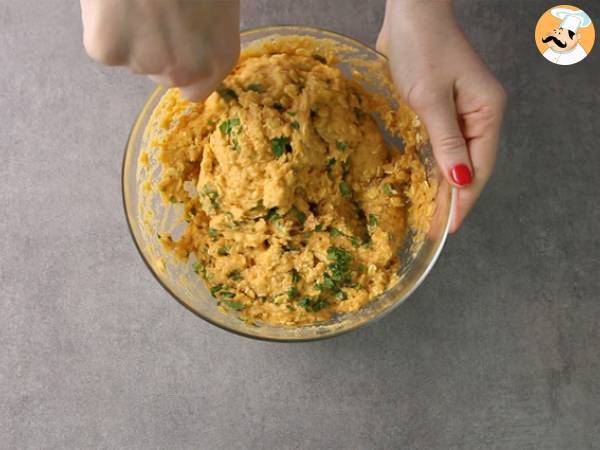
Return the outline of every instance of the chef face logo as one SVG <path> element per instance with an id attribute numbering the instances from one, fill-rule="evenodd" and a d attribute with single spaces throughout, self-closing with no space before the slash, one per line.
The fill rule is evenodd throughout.
<path id="1" fill-rule="evenodd" d="M 536 45 L 541 54 L 550 62 L 560 65 L 569 65 L 574 64 L 586 58 L 594 46 L 595 32 L 593 24 L 589 16 L 582 10 L 576 7 L 568 5 L 560 5 L 545 12 L 539 20 L 535 32 Z"/>

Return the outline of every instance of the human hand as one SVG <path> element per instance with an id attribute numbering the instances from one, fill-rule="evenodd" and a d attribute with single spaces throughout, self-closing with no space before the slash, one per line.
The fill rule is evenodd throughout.
<path id="1" fill-rule="evenodd" d="M 181 86 L 184 96 L 192 100 L 202 100 L 212 92 L 237 63 L 240 47 L 239 20 L 239 0 L 199 0 L 195 1 L 177 0 L 164 1 L 158 0 L 80 0 L 84 33 L 84 45 L 88 54 L 95 60 L 108 65 L 125 65 L 135 73 L 146 74 L 155 81 L 167 86 Z"/>
<path id="2" fill-rule="evenodd" d="M 392 77 L 401 95 L 422 119 L 428 131 L 435 158 L 443 173 L 450 183 L 458 187 L 457 206 L 451 225 L 451 232 L 456 231 L 476 201 L 492 173 L 495 162 L 499 134 L 506 98 L 503 88 L 473 49 L 461 31 L 454 17 L 451 0 L 387 0 L 385 18 L 377 43 L 377 49 L 388 56 Z"/>

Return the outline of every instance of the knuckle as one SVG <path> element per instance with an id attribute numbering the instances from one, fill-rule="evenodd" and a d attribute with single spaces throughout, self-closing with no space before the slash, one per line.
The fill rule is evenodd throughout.
<path id="1" fill-rule="evenodd" d="M 95 32 L 86 32 L 84 35 L 84 47 L 89 57 L 96 61 L 106 65 L 120 65 L 124 64 L 126 60 L 126 56 L 120 46 L 109 40 L 103 40 Z"/>
<path id="2" fill-rule="evenodd" d="M 499 81 L 495 81 L 487 90 L 486 98 L 488 103 L 492 109 L 498 112 L 504 111 L 507 101 L 507 95 L 505 90 Z"/>
<path id="3" fill-rule="evenodd" d="M 449 135 L 436 138 L 433 143 L 433 147 L 437 152 L 450 155 L 458 155 L 463 154 L 466 150 L 466 144 L 465 140 L 462 136 L 454 135 Z"/>
<path id="4" fill-rule="evenodd" d="M 426 80 L 417 83 L 408 90 L 406 97 L 407 102 L 416 109 L 421 111 L 426 110 L 437 104 L 440 100 L 444 98 L 444 94 L 438 90 L 430 88 L 435 84 Z"/>

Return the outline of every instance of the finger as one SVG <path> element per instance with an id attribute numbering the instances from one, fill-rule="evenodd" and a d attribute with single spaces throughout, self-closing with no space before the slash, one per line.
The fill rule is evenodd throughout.
<path id="1" fill-rule="evenodd" d="M 380 53 L 387 54 L 389 38 L 389 23 L 391 20 L 391 0 L 387 0 L 385 8 L 384 20 L 379 34 L 377 40 L 376 44 L 376 48 Z"/>
<path id="2" fill-rule="evenodd" d="M 418 100 L 415 109 L 422 118 L 429 134 L 434 156 L 444 175 L 452 185 L 460 187 L 468 186 L 473 181 L 473 171 L 466 143 L 459 125 L 452 91 L 446 94 L 435 96 L 424 105 L 420 106 Z"/>
<path id="3" fill-rule="evenodd" d="M 208 83 L 205 81 L 201 81 L 180 88 L 182 93 L 182 96 L 187 99 L 194 102 L 198 102 L 203 100 L 207 98 L 216 88 L 218 84 Z"/>
<path id="4" fill-rule="evenodd" d="M 455 210 L 450 229 L 450 233 L 454 233 L 458 229 L 476 202 L 484 188 L 492 173 L 495 164 L 496 154 L 495 148 L 497 144 L 495 139 L 493 140 L 487 137 L 481 137 L 469 141 L 469 151 L 471 155 L 472 164 L 477 175 L 469 186 L 459 189 L 457 196 L 457 201 Z"/>

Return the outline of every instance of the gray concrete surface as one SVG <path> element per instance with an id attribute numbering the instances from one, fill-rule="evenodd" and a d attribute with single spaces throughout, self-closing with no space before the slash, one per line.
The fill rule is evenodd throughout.
<path id="1" fill-rule="evenodd" d="M 81 46 L 78 1 L 4 0 L 0 5 L 0 417 L 0 448 L 270 449 L 600 449 L 600 243 L 600 46 L 580 65 L 562 68 L 548 63 L 535 50 L 532 33 L 538 16 L 553 3 L 540 0 L 522 1 L 458 0 L 459 17 L 470 37 L 507 88 L 510 100 L 495 177 L 460 233 L 452 237 L 432 274 L 406 305 L 376 325 L 333 340 L 299 345 L 261 343 L 234 336 L 204 323 L 173 301 L 151 276 L 133 247 L 122 211 L 119 179 L 122 150 L 134 117 L 152 86 L 148 80 L 89 62 Z M 295 23 L 328 27 L 373 43 L 383 12 L 382 1 L 244 0 L 243 27 L 277 23 Z M 578 4 L 600 25 L 600 2 L 579 0 Z"/>

